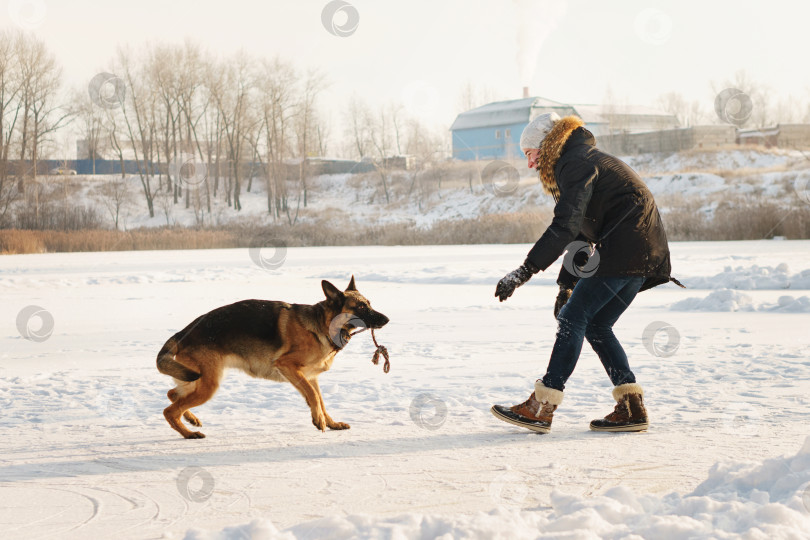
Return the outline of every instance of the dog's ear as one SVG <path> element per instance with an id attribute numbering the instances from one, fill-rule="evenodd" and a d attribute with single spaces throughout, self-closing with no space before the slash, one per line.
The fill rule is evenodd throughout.
<path id="1" fill-rule="evenodd" d="M 327 299 L 331 301 L 339 302 L 343 302 L 344 297 L 343 293 L 327 280 L 322 280 L 322 287 Z"/>
<path id="2" fill-rule="evenodd" d="M 355 280 L 354 276 L 352 274 L 351 280 L 347 288 L 346 287 L 346 291 L 357 291 Z"/>

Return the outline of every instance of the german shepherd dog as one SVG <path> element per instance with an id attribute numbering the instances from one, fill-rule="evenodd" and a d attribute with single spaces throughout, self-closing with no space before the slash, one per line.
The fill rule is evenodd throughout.
<path id="1" fill-rule="evenodd" d="M 174 378 L 176 387 L 167 392 L 171 404 L 163 412 L 170 426 L 187 439 L 206 437 L 199 431 L 191 431 L 182 424 L 181 416 L 194 426 L 201 427 L 201 422 L 189 409 L 206 403 L 216 392 L 226 368 L 237 368 L 254 377 L 290 383 L 302 394 L 310 408 L 313 423 L 320 431 L 349 429 L 349 424 L 334 421 L 326 412 L 317 378 L 323 372 L 329 370 L 336 355 L 346 344 L 352 335 L 364 330 L 381 328 L 389 322 L 388 317 L 372 309 L 369 301 L 359 293 L 353 276 L 344 293 L 326 280 L 321 283 L 326 299 L 313 305 L 291 304 L 279 301 L 245 300 L 218 308 L 196 319 L 164 344 L 157 357 L 157 370 Z"/>

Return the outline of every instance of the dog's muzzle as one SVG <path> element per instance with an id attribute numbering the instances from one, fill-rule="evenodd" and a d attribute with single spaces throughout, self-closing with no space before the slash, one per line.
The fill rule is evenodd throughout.
<path id="1" fill-rule="evenodd" d="M 370 328 L 379 329 L 386 325 L 389 321 L 388 317 L 378 312 L 374 312 L 367 322 L 369 327 Z"/>

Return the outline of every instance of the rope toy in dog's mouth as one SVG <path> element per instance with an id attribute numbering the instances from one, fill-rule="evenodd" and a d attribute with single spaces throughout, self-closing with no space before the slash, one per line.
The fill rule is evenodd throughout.
<path id="1" fill-rule="evenodd" d="M 378 365 L 379 361 L 380 355 L 382 355 L 385 361 L 383 365 L 383 369 L 384 373 L 388 373 L 390 369 L 390 364 L 389 355 L 386 347 L 378 344 L 374 333 L 374 329 L 372 329 L 371 332 L 374 344 L 377 348 L 373 356 L 372 361 L 374 365 Z"/>
<path id="2" fill-rule="evenodd" d="M 377 348 L 372 358 L 373 365 L 378 365 L 381 354 L 385 361 L 383 365 L 383 371 L 387 374 L 390 369 L 390 365 L 389 354 L 386 347 L 378 344 L 374 333 L 374 329 L 372 327 L 371 333 L 374 344 Z M 369 329 L 370 328 L 361 328 L 348 335 L 351 337 Z"/>

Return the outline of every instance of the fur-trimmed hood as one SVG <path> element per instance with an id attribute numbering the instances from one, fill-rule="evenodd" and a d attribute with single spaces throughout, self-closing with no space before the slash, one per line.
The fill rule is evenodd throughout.
<path id="1" fill-rule="evenodd" d="M 540 152 L 538 160 L 539 164 L 538 169 L 541 181 L 545 192 L 552 195 L 556 200 L 559 199 L 559 188 L 554 173 L 554 169 L 562 153 L 563 148 L 574 130 L 585 125 L 581 118 L 577 116 L 571 115 L 562 118 L 556 122 L 551 130 L 543 140 L 540 147 Z"/>

